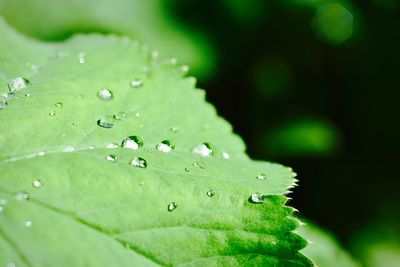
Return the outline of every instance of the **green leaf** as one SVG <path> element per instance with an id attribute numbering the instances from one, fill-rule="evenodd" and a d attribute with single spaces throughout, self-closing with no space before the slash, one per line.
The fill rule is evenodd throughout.
<path id="1" fill-rule="evenodd" d="M 11 80 L 21 77 L 18 81 L 22 88 L 25 80 L 26 87 L 15 91 L 15 96 L 5 95 L 8 105 L 0 110 L 0 182 L 0 197 L 3 203 L 0 215 L 0 266 L 13 261 L 19 266 L 171 266 L 259 266 L 263 265 L 310 266 L 310 261 L 298 252 L 306 245 L 305 240 L 292 232 L 300 223 L 292 216 L 293 209 L 284 205 L 287 199 L 284 195 L 295 183 L 294 175 L 290 168 L 275 164 L 250 160 L 244 153 L 245 147 L 241 139 L 234 135 L 230 125 L 216 116 L 215 109 L 204 101 L 204 91 L 194 89 L 195 79 L 184 77 L 183 68 L 170 62 L 152 58 L 143 46 L 126 38 L 99 35 L 77 36 L 61 44 L 42 43 L 21 37 L 1 22 L 0 71 L 2 93 L 6 93 Z M 127 136 L 136 136 L 143 141 L 143 146 L 136 150 L 121 147 L 111 148 L 110 144 L 120 145 Z M 204 158 L 192 152 L 193 147 L 208 142 L 213 154 Z M 251 203 L 248 197 L 257 192 L 264 196 L 260 204 Z M 164 151 L 172 145 L 176 148 L 167 154 L 155 148 L 164 140 Z M 101 89 L 111 90 L 112 94 L 103 94 L 103 101 L 97 96 Z M 121 120 L 111 120 L 110 116 L 123 117 L 121 111 L 127 116 Z M 256 179 L 259 174 L 266 174 L 266 179 Z M 142 167 L 131 165 L 132 160 Z M 204 152 L 210 152 L 207 147 L 202 147 Z"/>
<path id="2" fill-rule="evenodd" d="M 209 42 L 200 34 L 190 29 L 176 19 L 167 5 L 169 1 L 159 0 L 148 0 L 144 1 L 134 0 L 87 0 L 83 1 L 79 0 L 58 1 L 44 0 L 39 1 L 33 0 L 2 0 L 0 4 L 0 14 L 6 18 L 7 22 L 20 31 L 33 37 L 48 40 L 56 40 L 63 39 L 77 32 L 102 32 L 123 34 L 144 42 L 152 49 L 157 49 L 163 57 L 176 57 L 184 63 L 190 65 L 196 76 L 207 77 L 213 72 L 215 65 L 215 56 Z"/>
<path id="3" fill-rule="evenodd" d="M 306 248 L 302 250 L 302 253 L 311 259 L 317 266 L 326 267 L 334 267 L 338 266 L 345 267 L 353 267 L 360 266 L 350 255 L 350 254 L 343 250 L 337 240 L 329 233 L 320 229 L 313 224 L 307 222 L 307 224 L 301 227 L 296 230 L 299 234 L 308 239 L 310 243 Z"/>

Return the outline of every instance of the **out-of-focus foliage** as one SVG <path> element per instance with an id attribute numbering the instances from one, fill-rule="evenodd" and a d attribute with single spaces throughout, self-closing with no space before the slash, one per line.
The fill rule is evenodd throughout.
<path id="1" fill-rule="evenodd" d="M 267 15 L 268 11 L 265 9 L 264 0 L 222 0 L 225 10 L 230 13 L 233 17 L 241 23 L 248 24 L 252 24 L 256 23 L 261 19 Z"/>
<path id="2" fill-rule="evenodd" d="M 327 155 L 333 153 L 338 149 L 340 142 L 340 136 L 333 124 L 325 120 L 310 117 L 295 120 L 285 123 L 274 129 L 270 129 L 267 133 L 265 139 L 265 149 L 270 153 L 277 156 L 304 156 Z"/>
<path id="3" fill-rule="evenodd" d="M 143 42 L 152 49 L 157 49 L 163 57 L 177 57 L 181 63 L 190 65 L 193 74 L 203 79 L 213 73 L 215 61 L 212 48 L 202 35 L 187 27 L 176 18 L 169 9 L 168 1 L 162 0 L 116 0 L 112 1 L 106 0 L 69 0 L 63 1 L 41 0 L 0 0 L 0 14 L 6 18 L 7 22 L 22 32 L 34 37 L 49 40 L 57 40 L 64 39 L 75 33 L 84 32 L 92 32 L 115 33 L 128 36 Z"/>
<path id="4" fill-rule="evenodd" d="M 309 245 L 301 251 L 308 257 L 318 266 L 323 267 L 356 267 L 360 265 L 345 251 L 334 237 L 328 232 L 320 229 L 312 223 L 308 222 L 303 226 L 297 229 L 296 232 L 297 232 L 309 241 Z"/>

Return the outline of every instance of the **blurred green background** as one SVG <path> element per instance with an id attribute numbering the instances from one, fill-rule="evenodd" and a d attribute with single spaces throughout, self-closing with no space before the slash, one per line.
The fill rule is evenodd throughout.
<path id="1" fill-rule="evenodd" d="M 400 176 L 398 171 L 400 143 L 399 133 L 400 63 L 400 0 L 349 0 L 345 1 L 311 0 L 220 0 L 212 1 L 190 0 L 131 0 L 99 1 L 0 0 L 0 12 L 12 26 L 33 37 L 50 41 L 64 40 L 77 32 L 85 33 L 90 32 L 114 33 L 138 39 L 160 53 L 160 57 L 177 57 L 180 64 L 188 64 L 191 68 L 190 74 L 198 77 L 198 85 L 206 90 L 208 100 L 216 106 L 220 114 L 232 123 L 236 132 L 243 137 L 253 158 L 279 162 L 293 167 L 298 174 L 301 186 L 294 190 L 292 205 L 299 209 L 302 215 L 329 230 L 352 255 L 366 266 L 400 266 Z"/>

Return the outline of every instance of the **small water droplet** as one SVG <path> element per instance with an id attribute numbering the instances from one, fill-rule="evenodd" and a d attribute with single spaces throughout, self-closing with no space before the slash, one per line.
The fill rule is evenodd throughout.
<path id="1" fill-rule="evenodd" d="M 140 115 L 140 113 L 138 112 L 134 114 L 136 115 L 134 116 L 139 117 Z"/>
<path id="2" fill-rule="evenodd" d="M 192 148 L 191 151 L 193 153 L 198 154 L 204 157 L 206 157 L 212 155 L 213 151 L 210 144 L 208 143 L 202 143 Z"/>
<path id="3" fill-rule="evenodd" d="M 106 160 L 114 163 L 117 162 L 118 158 L 115 154 L 108 154 L 110 155 L 106 156 Z"/>
<path id="4" fill-rule="evenodd" d="M 206 193 L 208 197 L 213 197 L 215 195 L 215 191 L 213 189 L 209 189 L 211 190 L 207 191 L 207 193 Z"/>
<path id="5" fill-rule="evenodd" d="M 66 153 L 74 152 L 75 151 L 75 147 L 71 145 L 68 146 L 63 149 L 63 152 L 68 152 Z"/>
<path id="6" fill-rule="evenodd" d="M 118 112 L 117 114 L 113 115 L 113 116 L 115 120 L 121 120 L 119 121 L 124 120 L 125 120 L 127 116 L 125 112 Z"/>
<path id="7" fill-rule="evenodd" d="M 252 194 L 249 198 L 249 202 L 256 204 L 259 204 L 264 203 L 265 199 L 265 196 L 262 195 L 258 193 L 256 193 Z"/>
<path id="8" fill-rule="evenodd" d="M 27 87 L 29 83 L 30 83 L 28 79 L 22 77 L 18 77 L 12 80 L 8 81 L 8 87 L 11 93 L 12 92 L 13 92 L 21 90 Z"/>
<path id="9" fill-rule="evenodd" d="M 230 154 L 226 152 L 222 152 L 222 157 L 225 159 L 229 159 L 230 158 Z"/>
<path id="10" fill-rule="evenodd" d="M 178 61 L 177 60 L 176 58 L 171 58 L 170 60 L 170 64 L 175 65 L 176 65 Z"/>
<path id="11" fill-rule="evenodd" d="M 25 225 L 27 228 L 31 228 L 33 225 L 32 221 L 29 220 L 25 222 Z"/>
<path id="12" fill-rule="evenodd" d="M 50 115 L 48 116 L 55 116 L 56 114 L 54 111 L 52 112 L 47 113 Z"/>
<path id="13" fill-rule="evenodd" d="M 189 70 L 190 69 L 189 66 L 185 65 L 184 64 L 181 68 L 181 71 L 186 74 Z"/>
<path id="14" fill-rule="evenodd" d="M 32 187 L 39 188 L 43 185 L 42 184 L 41 180 L 37 179 L 35 180 L 34 180 L 32 184 L 34 186 Z"/>
<path id="15" fill-rule="evenodd" d="M 197 161 L 192 164 L 192 165 L 201 169 L 206 169 L 206 166 L 204 162 L 202 161 Z"/>
<path id="16" fill-rule="evenodd" d="M 63 103 L 61 102 L 59 102 L 55 104 L 55 107 L 60 108 L 60 109 L 63 108 Z"/>
<path id="17" fill-rule="evenodd" d="M 84 52 L 80 52 L 78 55 L 78 59 L 80 64 L 82 64 L 86 62 L 86 53 Z"/>
<path id="18" fill-rule="evenodd" d="M 183 169 L 187 172 L 189 172 L 191 170 L 188 168 Z"/>
<path id="19" fill-rule="evenodd" d="M 25 201 L 29 200 L 30 196 L 29 193 L 28 193 L 24 191 L 20 191 L 22 192 L 17 192 L 16 195 L 16 199 L 19 201 Z"/>
<path id="20" fill-rule="evenodd" d="M 99 90 L 98 94 L 97 95 L 99 99 L 105 101 L 109 101 L 113 99 L 113 93 L 109 90 L 104 88 L 104 89 Z"/>
<path id="21" fill-rule="evenodd" d="M 111 116 L 106 116 L 102 118 L 97 121 L 97 123 L 100 127 L 107 128 L 112 128 L 114 125 L 114 118 Z"/>
<path id="22" fill-rule="evenodd" d="M 170 212 L 176 209 L 177 208 L 177 204 L 174 202 L 172 202 L 168 204 L 167 209 L 169 212 Z"/>
<path id="23" fill-rule="evenodd" d="M 120 147 L 118 146 L 120 145 L 113 143 L 111 143 L 107 145 L 106 148 L 113 149 Z"/>
<path id="24" fill-rule="evenodd" d="M 170 129 L 171 132 L 176 133 L 180 131 L 180 127 L 176 126 L 172 126 Z"/>
<path id="25" fill-rule="evenodd" d="M 141 168 L 145 168 L 147 167 L 147 163 L 145 159 L 139 157 L 135 157 L 131 160 L 130 165 L 132 166 Z"/>
<path id="26" fill-rule="evenodd" d="M 144 82 L 142 80 L 138 79 L 135 79 L 130 82 L 131 87 L 135 88 L 139 88 L 139 87 L 143 86 Z"/>
<path id="27" fill-rule="evenodd" d="M 260 174 L 255 177 L 259 180 L 266 180 L 266 177 L 268 177 L 264 174 Z"/>
<path id="28" fill-rule="evenodd" d="M 136 150 L 143 146 L 143 141 L 140 137 L 136 136 L 129 136 L 122 141 L 121 146 L 121 147 L 131 149 Z"/>
<path id="29" fill-rule="evenodd" d="M 3 109 L 7 107 L 8 106 L 8 102 L 6 100 L 2 100 L 1 102 L 0 100 L 0 109 Z"/>
<path id="30" fill-rule="evenodd" d="M 31 94 L 30 93 L 26 93 L 25 96 L 26 97 L 31 97 Z"/>
<path id="31" fill-rule="evenodd" d="M 162 143 L 157 144 L 156 149 L 163 152 L 168 153 L 174 150 L 175 146 L 168 140 L 165 140 L 161 142 Z"/>
<path id="32" fill-rule="evenodd" d="M 37 156 L 43 156 L 47 153 L 44 151 L 39 151 L 37 154 Z"/>
<path id="33" fill-rule="evenodd" d="M 91 150 L 95 149 L 95 146 L 91 145 L 89 147 L 90 151 Z"/>

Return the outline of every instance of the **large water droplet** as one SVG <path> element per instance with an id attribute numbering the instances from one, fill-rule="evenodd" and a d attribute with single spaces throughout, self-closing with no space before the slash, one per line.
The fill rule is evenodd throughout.
<path id="1" fill-rule="evenodd" d="M 260 174 L 255 177 L 259 180 L 266 180 L 267 176 L 264 174 Z"/>
<path id="2" fill-rule="evenodd" d="M 114 125 L 114 120 L 112 116 L 106 116 L 102 118 L 97 121 L 97 123 L 100 127 L 107 128 L 112 128 Z"/>
<path id="3" fill-rule="evenodd" d="M 177 204 L 174 202 L 172 202 L 168 204 L 167 209 L 167 210 L 171 212 L 172 211 L 176 209 L 177 208 Z"/>
<path id="4" fill-rule="evenodd" d="M 42 184 L 41 180 L 37 179 L 32 182 L 33 187 L 38 188 L 39 188 L 43 185 Z"/>
<path id="5" fill-rule="evenodd" d="M 206 166 L 204 162 L 202 161 L 197 161 L 192 164 L 192 165 L 201 169 L 206 169 Z"/>
<path id="6" fill-rule="evenodd" d="M 110 155 L 106 156 L 106 160 L 111 162 L 116 163 L 118 159 L 117 155 L 113 154 L 108 154 Z"/>
<path id="7" fill-rule="evenodd" d="M 12 92 L 18 91 L 27 87 L 30 82 L 29 81 L 29 80 L 22 77 L 18 77 L 12 80 L 8 81 L 8 87 L 11 93 Z"/>
<path id="8" fill-rule="evenodd" d="M 28 193 L 24 191 L 20 191 L 22 192 L 17 192 L 16 195 L 16 199 L 19 201 L 25 201 L 29 200 L 30 196 L 29 193 Z"/>
<path id="9" fill-rule="evenodd" d="M 61 109 L 62 107 L 63 109 L 63 103 L 61 102 L 59 102 L 55 104 L 56 107 Z"/>
<path id="10" fill-rule="evenodd" d="M 121 120 L 119 121 L 124 120 L 125 120 L 127 116 L 125 112 L 118 112 L 117 114 L 113 115 L 113 116 L 115 120 Z"/>
<path id="11" fill-rule="evenodd" d="M 202 143 L 192 148 L 191 151 L 193 153 L 198 154 L 204 157 L 210 156 L 213 152 L 213 151 L 210 144 L 208 143 Z"/>
<path id="12" fill-rule="evenodd" d="M 101 89 L 98 93 L 98 98 L 104 101 L 109 101 L 113 99 L 113 94 L 110 90 L 106 89 Z"/>
<path id="13" fill-rule="evenodd" d="M 135 88 L 139 88 L 139 87 L 143 86 L 144 82 L 142 80 L 138 79 L 135 79 L 130 82 L 131 87 Z"/>
<path id="14" fill-rule="evenodd" d="M 131 149 L 136 150 L 143 146 L 143 141 L 140 137 L 136 136 L 129 136 L 122 141 L 121 146 L 121 147 Z"/>
<path id="15" fill-rule="evenodd" d="M 161 142 L 162 143 L 157 144 L 156 149 L 163 152 L 168 153 L 172 151 L 173 151 L 175 146 L 168 140 L 165 140 Z"/>
<path id="16" fill-rule="evenodd" d="M 33 225 L 32 221 L 29 220 L 24 223 L 27 228 L 31 228 Z"/>
<path id="17" fill-rule="evenodd" d="M 256 193 L 252 194 L 249 198 L 249 202 L 256 204 L 259 204 L 264 203 L 265 199 L 265 196 L 262 195 L 258 193 Z"/>
<path id="18" fill-rule="evenodd" d="M 132 166 L 141 168 L 145 168 L 147 167 L 147 163 L 145 159 L 139 157 L 135 157 L 131 160 L 130 165 Z"/>
<path id="19" fill-rule="evenodd" d="M 211 190 L 207 191 L 207 193 L 206 193 L 208 197 L 213 197 L 215 195 L 215 191 L 213 189 L 209 189 Z"/>

